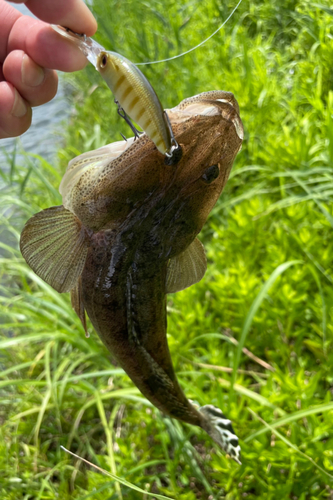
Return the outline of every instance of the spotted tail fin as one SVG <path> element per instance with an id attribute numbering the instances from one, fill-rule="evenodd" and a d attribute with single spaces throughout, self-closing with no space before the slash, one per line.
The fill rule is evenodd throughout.
<path id="1" fill-rule="evenodd" d="M 204 416 L 204 423 L 203 428 L 219 446 L 239 464 L 241 465 L 240 456 L 241 449 L 239 445 L 238 438 L 233 429 L 231 422 L 223 413 L 220 409 L 212 405 L 206 405 L 199 408 L 199 412 Z"/>

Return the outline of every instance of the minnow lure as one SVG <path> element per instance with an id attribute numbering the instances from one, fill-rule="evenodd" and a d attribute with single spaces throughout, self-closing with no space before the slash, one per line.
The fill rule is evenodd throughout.
<path id="1" fill-rule="evenodd" d="M 220 447 L 240 464 L 240 447 L 231 423 L 221 410 L 210 404 L 198 408 L 186 398 L 179 384 L 173 368 L 167 341 L 166 294 L 179 291 L 199 281 L 205 273 L 207 264 L 204 249 L 197 236 L 226 184 L 234 160 L 243 142 L 243 129 L 237 102 L 231 92 L 211 91 L 185 100 L 168 112 L 177 141 L 182 147 L 183 155 L 178 164 L 166 168 L 163 158 L 146 135 L 115 143 L 81 155 L 71 161 L 60 185 L 63 205 L 49 208 L 35 215 L 26 223 L 21 236 L 20 246 L 23 257 L 34 271 L 58 292 L 71 292 L 72 304 L 86 330 L 85 310 L 102 341 L 145 397 L 165 414 L 204 429 Z"/>
<path id="2" fill-rule="evenodd" d="M 148 80 L 135 64 L 116 52 L 107 51 L 99 44 L 91 38 L 73 32 L 69 29 L 60 26 L 52 25 L 53 29 L 76 44 L 101 75 L 111 90 L 118 105 L 118 112 L 130 125 L 133 131 L 136 132 L 135 128 L 126 120 L 126 114 L 142 128 L 155 144 L 158 150 L 168 158 L 167 163 L 176 163 L 180 159 L 181 151 L 174 137 L 168 117 L 156 93 Z M 123 114 L 122 109 L 127 113 Z"/>

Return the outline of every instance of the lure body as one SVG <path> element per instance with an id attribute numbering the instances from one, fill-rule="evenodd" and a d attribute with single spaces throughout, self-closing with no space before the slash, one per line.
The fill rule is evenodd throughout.
<path id="1" fill-rule="evenodd" d="M 97 58 L 96 68 L 99 72 L 124 110 L 146 133 L 155 144 L 158 149 L 163 155 L 171 150 L 171 136 L 169 128 L 166 122 L 165 113 L 158 97 L 150 83 L 140 70 L 130 61 L 119 54 L 112 52 L 102 51 Z"/>
<path id="2" fill-rule="evenodd" d="M 80 35 L 59 26 L 51 25 L 59 33 L 72 41 L 79 47 L 101 75 L 113 93 L 115 100 L 132 120 L 138 124 L 155 144 L 157 148 L 162 154 L 171 155 L 176 146 L 173 140 L 173 135 L 163 108 L 161 103 L 155 91 L 147 79 L 137 66 L 123 56 L 115 52 L 107 51 L 100 45 L 92 39 L 84 35 Z"/>
<path id="3" fill-rule="evenodd" d="M 184 101 L 168 112 L 178 140 L 183 150 L 183 156 L 177 165 L 166 167 L 162 158 L 147 136 L 143 135 L 137 140 L 122 141 L 79 156 L 70 162 L 60 187 L 64 205 L 43 210 L 30 219 L 22 232 L 20 246 L 23 256 L 36 273 L 59 292 L 71 291 L 72 303 L 85 328 L 85 310 L 102 341 L 143 394 L 165 414 L 204 429 L 220 447 L 240 463 L 240 448 L 231 423 L 218 408 L 211 405 L 196 407 L 187 399 L 178 382 L 173 368 L 167 341 L 166 294 L 184 289 L 203 278 L 206 268 L 206 258 L 202 244 L 196 237 L 221 193 L 229 175 L 234 159 L 242 144 L 243 130 L 236 101 L 231 93 L 216 91 L 204 93 Z"/>

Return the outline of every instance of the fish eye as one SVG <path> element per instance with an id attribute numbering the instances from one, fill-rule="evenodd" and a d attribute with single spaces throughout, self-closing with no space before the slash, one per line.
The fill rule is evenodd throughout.
<path id="1" fill-rule="evenodd" d="M 213 165 L 207 168 L 204 173 L 201 177 L 203 181 L 207 184 L 209 184 L 213 182 L 219 175 L 220 169 L 218 164 L 214 165 Z"/>
<path id="2" fill-rule="evenodd" d="M 100 67 L 103 68 L 106 66 L 107 62 L 107 58 L 106 54 L 103 54 L 102 59 L 101 57 Z"/>

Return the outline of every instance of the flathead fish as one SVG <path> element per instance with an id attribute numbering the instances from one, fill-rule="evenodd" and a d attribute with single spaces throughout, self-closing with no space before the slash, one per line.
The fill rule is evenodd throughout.
<path id="1" fill-rule="evenodd" d="M 20 246 L 22 254 L 32 269 L 58 292 L 71 292 L 73 306 L 85 327 L 85 310 L 103 342 L 145 397 L 165 414 L 204 429 L 223 450 L 240 464 L 240 446 L 230 421 L 220 410 L 209 403 L 198 408 L 187 399 L 179 384 L 173 368 L 167 341 L 166 293 L 179 291 L 197 282 L 203 277 L 207 266 L 204 249 L 197 236 L 226 184 L 234 159 L 241 147 L 244 134 L 237 101 L 230 92 L 211 91 L 186 99 L 168 112 L 177 141 L 184 153 L 178 164 L 166 166 L 163 158 L 145 134 L 139 138 L 112 144 L 81 155 L 71 161 L 59 187 L 63 198 L 63 205 L 46 209 L 32 217 L 26 224 L 22 232 Z"/>

